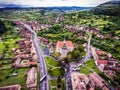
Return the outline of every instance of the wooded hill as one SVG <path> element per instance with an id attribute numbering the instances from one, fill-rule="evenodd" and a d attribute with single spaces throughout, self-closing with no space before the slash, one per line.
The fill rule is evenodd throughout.
<path id="1" fill-rule="evenodd" d="M 114 16 L 120 16 L 120 1 L 111 1 L 104 3 L 96 7 L 91 10 L 94 14 L 100 15 L 100 14 Z"/>

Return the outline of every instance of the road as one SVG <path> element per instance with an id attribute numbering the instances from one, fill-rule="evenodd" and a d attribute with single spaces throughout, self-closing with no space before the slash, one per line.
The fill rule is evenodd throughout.
<path id="1" fill-rule="evenodd" d="M 66 72 L 67 70 L 66 79 L 66 90 L 71 90 L 70 87 L 70 77 L 71 79 L 70 74 L 73 70 L 71 70 L 73 65 L 75 67 L 77 68 L 82 65 L 87 61 L 90 59 L 91 55 L 90 48 L 90 44 L 92 36 L 91 32 L 90 35 L 90 36 L 88 40 L 87 51 L 87 53 L 85 57 L 81 60 L 79 61 L 81 62 L 75 63 L 70 63 L 70 67 L 69 65 L 66 65 Z"/>
<path id="2" fill-rule="evenodd" d="M 33 41 L 36 48 L 38 54 L 38 58 L 40 62 L 40 75 L 41 79 L 43 76 L 47 76 L 47 71 L 46 65 L 42 52 L 41 47 L 40 49 L 38 38 L 36 32 L 33 30 L 32 30 L 31 26 L 28 25 L 22 22 L 20 23 L 27 29 L 32 32 L 34 36 Z M 39 89 L 40 90 L 48 90 L 48 88 L 49 86 L 47 77 L 46 78 L 41 81 L 43 82 L 40 82 Z"/>
<path id="3" fill-rule="evenodd" d="M 37 51 L 40 62 L 40 72 L 41 78 L 46 75 L 47 77 L 47 72 L 46 65 L 42 52 L 39 46 L 39 44 L 38 40 L 37 35 L 33 29 L 32 31 L 32 28 L 28 25 L 22 22 L 21 21 L 22 26 L 23 24 L 25 28 L 31 31 L 34 35 L 34 39 L 33 40 Z M 87 59 L 88 61 L 91 56 L 90 51 L 90 43 L 92 35 L 90 33 L 90 38 L 88 40 L 87 54 L 86 55 L 79 63 L 74 63 L 76 67 L 77 66 L 78 67 L 82 65 L 82 63 L 83 65 L 85 61 L 86 63 Z M 68 65 L 66 65 L 66 72 L 67 70 L 66 77 L 66 90 L 70 90 L 70 66 Z M 49 85 L 48 84 L 48 79 L 47 78 L 43 80 L 40 84 L 39 90 L 48 90 Z"/>
<path id="4" fill-rule="evenodd" d="M 76 63 L 74 62 L 70 63 L 70 67 L 71 66 L 78 67 L 82 65 L 89 60 L 91 56 L 90 45 L 91 40 L 92 36 L 92 34 L 90 32 L 90 36 L 88 40 L 87 51 L 86 56 L 80 60 L 80 61 Z M 71 68 L 72 68 L 73 67 L 71 67 Z"/>
<path id="5" fill-rule="evenodd" d="M 71 90 L 71 84 L 70 81 L 71 83 L 70 74 L 70 65 L 68 64 L 66 64 L 66 90 Z"/>
<path id="6" fill-rule="evenodd" d="M 90 32 L 89 35 L 90 36 L 88 40 L 87 51 L 87 53 L 85 57 L 81 60 L 80 61 L 77 65 L 77 67 L 81 66 L 82 65 L 87 61 L 90 59 L 91 55 L 90 48 L 90 44 L 92 36 L 92 34 Z"/>

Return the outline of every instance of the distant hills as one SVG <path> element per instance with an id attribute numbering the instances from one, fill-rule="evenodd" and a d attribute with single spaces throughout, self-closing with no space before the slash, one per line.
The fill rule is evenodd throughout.
<path id="1" fill-rule="evenodd" d="M 89 10 L 93 8 L 94 7 L 79 7 L 75 6 L 67 7 L 63 6 L 65 7 L 40 7 L 40 9 L 49 10 L 58 10 L 63 11 L 76 10 Z"/>
<path id="2" fill-rule="evenodd" d="M 72 6 L 68 7 L 64 6 L 60 7 L 39 7 L 25 6 L 17 5 L 13 5 L 9 4 L 11 5 L 3 5 L 0 9 L 4 10 L 7 9 L 36 9 L 49 10 L 56 10 L 63 11 L 76 10 L 89 10 L 93 8 L 94 7 L 84 7 Z"/>
<path id="3" fill-rule="evenodd" d="M 102 4 L 96 7 L 91 10 L 94 14 L 99 14 L 97 15 L 101 14 L 115 16 L 120 16 L 120 1 L 114 0 L 112 1 L 110 1 Z"/>

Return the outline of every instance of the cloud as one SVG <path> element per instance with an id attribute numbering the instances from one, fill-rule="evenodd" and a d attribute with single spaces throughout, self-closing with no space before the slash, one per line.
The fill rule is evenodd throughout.
<path id="1" fill-rule="evenodd" d="M 7 5 L 11 4 L 18 5 L 22 5 L 35 6 L 39 7 L 54 6 L 86 6 L 87 7 L 92 6 L 96 6 L 100 4 L 111 0 L 0 0 L 0 5 Z"/>

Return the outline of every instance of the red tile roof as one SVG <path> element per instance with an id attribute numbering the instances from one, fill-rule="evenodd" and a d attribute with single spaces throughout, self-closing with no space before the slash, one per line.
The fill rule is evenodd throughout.
<path id="1" fill-rule="evenodd" d="M 32 62 L 28 62 L 28 65 L 36 65 L 38 63 L 33 61 Z"/>
<path id="2" fill-rule="evenodd" d="M 72 42 L 70 41 L 66 41 L 66 45 L 69 47 L 73 47 L 74 46 Z M 57 43 L 57 47 L 62 48 L 63 42 L 65 41 L 58 41 Z"/>
<path id="3" fill-rule="evenodd" d="M 101 50 L 97 50 L 96 52 L 98 55 L 102 55 L 106 53 L 105 52 Z"/>
<path id="4" fill-rule="evenodd" d="M 97 60 L 97 64 L 108 64 L 108 61 L 106 60 Z"/>

